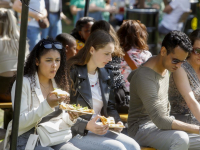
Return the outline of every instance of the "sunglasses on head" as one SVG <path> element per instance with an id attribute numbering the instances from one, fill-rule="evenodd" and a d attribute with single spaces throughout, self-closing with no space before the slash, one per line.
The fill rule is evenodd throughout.
<path id="1" fill-rule="evenodd" d="M 63 48 L 62 44 L 58 42 L 57 42 L 43 41 L 41 45 L 44 45 L 42 46 L 46 49 L 52 49 L 53 47 L 60 50 Z"/>
<path id="2" fill-rule="evenodd" d="M 193 48 L 193 52 L 196 54 L 200 54 L 200 48 Z"/>
<path id="3" fill-rule="evenodd" d="M 181 60 L 174 58 L 172 58 L 172 64 L 176 64 L 185 62 L 186 60 L 181 61 Z"/>

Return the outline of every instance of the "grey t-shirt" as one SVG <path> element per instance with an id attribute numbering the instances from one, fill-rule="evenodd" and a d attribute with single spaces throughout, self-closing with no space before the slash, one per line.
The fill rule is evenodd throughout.
<path id="1" fill-rule="evenodd" d="M 139 128 L 139 125 L 149 122 L 153 122 L 159 129 L 171 129 L 171 126 L 174 119 L 172 119 L 174 118 L 169 116 L 170 108 L 170 104 L 168 100 L 169 75 L 168 70 L 164 76 L 162 76 L 150 68 L 144 66 L 140 66 L 139 68 L 131 72 L 131 73 L 128 78 L 128 79 L 130 83 L 130 103 L 128 119 L 128 132 L 129 136 L 134 137 L 137 132 Z"/>

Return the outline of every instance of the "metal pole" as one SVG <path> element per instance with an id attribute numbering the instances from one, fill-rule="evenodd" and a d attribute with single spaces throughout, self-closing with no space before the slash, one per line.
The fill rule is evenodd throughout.
<path id="1" fill-rule="evenodd" d="M 84 13 L 84 17 L 88 16 L 89 8 L 89 4 L 90 0 L 86 0 L 85 5 Z"/>
<path id="2" fill-rule="evenodd" d="M 19 119 L 21 102 L 21 98 L 23 79 L 24 67 L 24 63 L 26 44 L 27 27 L 28 15 L 28 7 L 23 3 L 22 2 L 21 23 L 20 32 L 19 49 L 18 57 L 17 74 L 16 82 L 15 97 L 14 110 L 13 117 L 12 132 L 11 139 L 10 150 L 16 150 L 17 144 L 18 133 L 19 125 Z M 22 0 L 28 5 L 29 5 L 30 0 Z"/>

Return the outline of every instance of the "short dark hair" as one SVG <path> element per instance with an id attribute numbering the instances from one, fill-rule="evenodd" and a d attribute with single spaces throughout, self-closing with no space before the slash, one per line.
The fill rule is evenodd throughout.
<path id="1" fill-rule="evenodd" d="M 189 52 L 188 53 L 192 51 L 192 47 L 191 42 L 188 36 L 184 33 L 183 32 L 174 30 L 174 31 L 169 32 L 165 37 L 162 43 L 162 47 L 165 47 L 167 51 L 167 55 L 168 54 L 175 51 L 172 50 L 178 46 L 182 48 L 185 52 Z"/>
<path id="2" fill-rule="evenodd" d="M 76 42 L 76 39 L 71 35 L 67 33 L 62 33 L 58 35 L 57 35 L 55 39 L 57 39 L 55 40 L 61 43 L 62 43 L 63 47 L 67 46 L 65 45 L 70 45 L 75 42 Z"/>
<path id="3" fill-rule="evenodd" d="M 200 29 L 198 29 L 194 30 L 190 35 L 190 39 L 193 46 L 195 44 L 193 43 L 197 40 L 200 40 Z"/>

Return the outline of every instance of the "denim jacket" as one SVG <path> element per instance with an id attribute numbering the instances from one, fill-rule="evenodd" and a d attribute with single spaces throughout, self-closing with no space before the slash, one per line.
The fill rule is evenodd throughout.
<path id="1" fill-rule="evenodd" d="M 92 95 L 88 76 L 87 67 L 86 65 L 82 66 L 77 65 L 73 67 L 70 72 L 70 76 L 74 83 L 74 88 L 76 92 L 75 95 L 72 89 L 70 95 L 70 103 L 75 104 L 79 104 L 84 107 L 87 106 L 87 107 L 92 109 L 93 107 Z M 102 115 L 106 117 L 111 116 L 115 118 L 115 122 L 121 121 L 121 120 L 117 111 L 115 108 L 115 98 L 113 90 L 113 76 L 111 70 L 107 70 L 104 68 L 98 68 L 99 78 L 100 87 L 102 95 L 103 105 L 101 112 L 101 116 Z M 78 118 L 76 123 L 72 127 L 72 133 L 74 137 L 76 134 L 83 135 L 81 136 L 87 135 L 88 130 L 85 129 L 88 122 L 91 119 L 92 115 L 83 115 Z"/>

